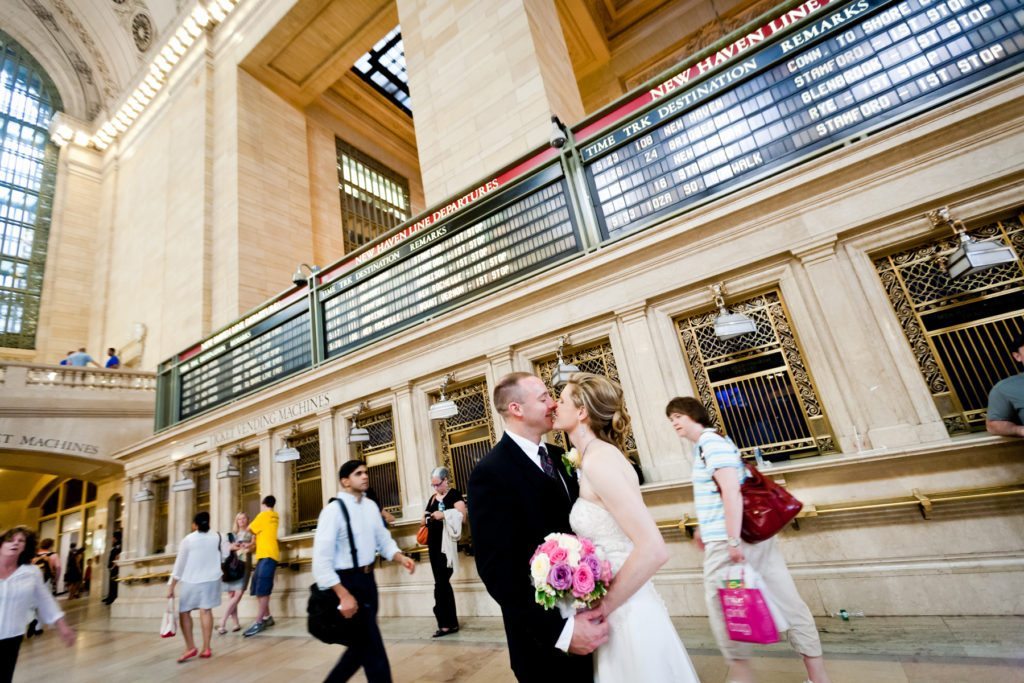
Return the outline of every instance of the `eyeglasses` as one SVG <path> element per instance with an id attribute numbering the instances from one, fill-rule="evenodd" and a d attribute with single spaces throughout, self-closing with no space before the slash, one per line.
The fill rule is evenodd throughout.
<path id="1" fill-rule="evenodd" d="M 437 483 L 431 483 L 431 485 L 433 488 L 437 488 L 441 486 L 446 482 L 444 481 Z"/>

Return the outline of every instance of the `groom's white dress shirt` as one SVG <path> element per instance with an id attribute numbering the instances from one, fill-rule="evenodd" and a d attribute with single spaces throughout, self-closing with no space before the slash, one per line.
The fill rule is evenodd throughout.
<path id="1" fill-rule="evenodd" d="M 540 443 L 535 443 L 528 439 L 512 432 L 506 429 L 505 433 L 511 438 L 541 471 L 543 471 L 539 455 Z M 574 628 L 574 618 L 568 618 L 558 639 L 555 644 L 555 647 L 565 652 L 567 652 L 572 639 Z M 559 476 L 559 480 L 568 492 L 565 482 Z"/>

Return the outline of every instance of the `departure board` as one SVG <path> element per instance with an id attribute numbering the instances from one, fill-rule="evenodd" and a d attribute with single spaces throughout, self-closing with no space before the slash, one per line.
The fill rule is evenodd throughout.
<path id="1" fill-rule="evenodd" d="M 304 297 L 280 311 L 180 364 L 179 419 L 185 419 L 230 401 L 244 394 L 312 366 L 311 343 L 311 327 L 308 297 Z"/>
<path id="2" fill-rule="evenodd" d="M 333 357 L 491 291 L 512 280 L 528 275 L 581 251 L 581 241 L 560 165 L 552 165 L 532 178 L 474 210 L 459 215 L 437 227 L 426 230 L 320 290 L 325 336 L 325 357 Z"/>
<path id="3" fill-rule="evenodd" d="M 650 223 L 652 219 L 769 175 L 808 157 L 817 150 L 886 125 L 967 91 L 972 85 L 1008 72 L 1024 59 L 1024 9 L 1020 0 L 856 0 L 760 49 L 743 56 L 699 82 L 581 148 L 588 183 L 605 239 L 617 237 Z"/>

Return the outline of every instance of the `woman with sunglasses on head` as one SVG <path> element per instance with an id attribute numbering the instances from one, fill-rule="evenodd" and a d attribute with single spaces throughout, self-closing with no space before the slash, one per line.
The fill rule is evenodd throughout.
<path id="1" fill-rule="evenodd" d="M 12 679 L 25 628 L 25 618 L 31 609 L 37 609 L 41 621 L 47 624 L 55 624 L 62 640 L 69 647 L 75 643 L 76 633 L 67 624 L 49 589 L 44 583 L 42 571 L 32 563 L 36 552 L 36 534 L 26 527 L 16 526 L 6 531 L 0 538 L 0 683 L 9 683 Z"/>
<path id="2" fill-rule="evenodd" d="M 428 553 L 435 582 L 434 595 L 435 602 L 434 611 L 438 627 L 432 637 L 441 637 L 459 631 L 454 593 L 450 581 L 457 565 L 457 542 L 462 523 L 467 517 L 468 511 L 462 494 L 449 483 L 449 469 L 437 466 L 431 473 L 431 486 L 434 491 L 427 504 L 424 517 L 428 530 Z M 450 511 L 457 511 L 460 515 L 453 515 Z M 444 548 L 447 544 L 447 554 Z"/>

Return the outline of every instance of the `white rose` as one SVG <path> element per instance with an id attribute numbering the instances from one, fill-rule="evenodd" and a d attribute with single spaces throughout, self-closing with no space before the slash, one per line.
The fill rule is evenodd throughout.
<path id="1" fill-rule="evenodd" d="M 578 555 L 582 548 L 582 547 L 578 539 L 574 536 L 566 535 L 564 538 L 560 539 L 560 546 L 564 548 L 570 554 L 574 552 Z"/>
<path id="2" fill-rule="evenodd" d="M 542 586 L 546 585 L 547 577 L 550 571 L 551 565 L 549 556 L 544 553 L 540 553 L 534 559 L 531 565 L 531 576 L 535 586 Z"/>
<path id="3" fill-rule="evenodd" d="M 581 559 L 581 554 L 579 550 L 575 550 L 569 549 L 567 559 L 570 566 L 574 567 L 578 567 Z"/>

